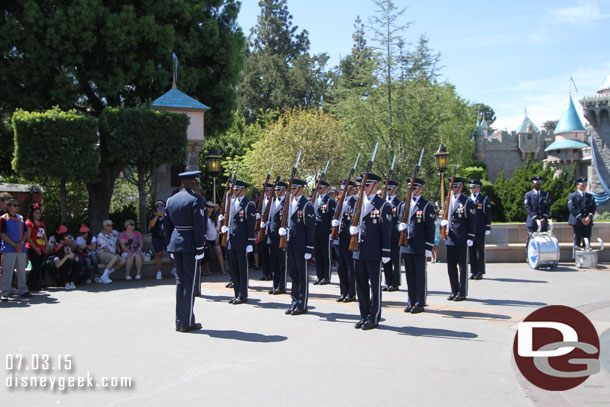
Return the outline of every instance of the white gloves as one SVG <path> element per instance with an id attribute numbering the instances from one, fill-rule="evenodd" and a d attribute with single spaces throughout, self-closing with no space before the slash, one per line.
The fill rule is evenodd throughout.
<path id="1" fill-rule="evenodd" d="M 339 227 L 340 225 L 340 224 L 339 220 L 335 219 L 332 219 L 331 223 L 332 227 Z"/>
<path id="2" fill-rule="evenodd" d="M 350 226 L 350 229 L 349 230 L 351 235 L 355 235 L 359 233 L 359 227 L 355 226 Z"/>
<path id="3" fill-rule="evenodd" d="M 229 230 L 227 226 L 222 226 L 221 229 L 221 233 L 223 233 L 223 234 L 228 232 L 228 230 Z"/>
<path id="4" fill-rule="evenodd" d="M 205 254 L 202 251 L 202 253 L 195 256 L 196 261 L 197 260 L 201 260 L 203 259 Z"/>
<path id="5" fill-rule="evenodd" d="M 285 236 L 287 234 L 287 230 L 285 228 L 281 227 L 280 227 L 278 231 L 279 235 L 281 236 Z"/>
<path id="6" fill-rule="evenodd" d="M 467 242 L 467 246 L 469 247 L 473 246 L 473 241 L 470 239 L 468 239 Z"/>
<path id="7" fill-rule="evenodd" d="M 427 257 L 431 257 L 432 255 L 432 251 L 428 250 L 425 250 L 425 256 Z"/>
<path id="8" fill-rule="evenodd" d="M 392 259 L 389 257 L 382 257 L 382 261 L 384 264 L 389 262 Z"/>
<path id="9" fill-rule="evenodd" d="M 485 233 L 486 236 L 491 234 L 491 231 L 490 230 L 486 230 Z"/>
<path id="10" fill-rule="evenodd" d="M 441 227 L 443 227 L 447 226 L 449 222 L 447 221 L 449 220 L 444 219 L 440 221 L 442 222 L 440 223 Z"/>
<path id="11" fill-rule="evenodd" d="M 261 217 L 260 213 L 256 213 L 256 217 L 257 221 L 259 219 L 261 219 Z"/>
<path id="12" fill-rule="evenodd" d="M 311 259 L 312 255 L 309 253 L 305 253 L 304 256 L 305 259 L 307 260 Z"/>
<path id="13" fill-rule="evenodd" d="M 405 223 L 403 223 L 401 222 L 398 227 L 399 232 L 401 232 L 407 229 L 408 225 Z"/>
<path id="14" fill-rule="evenodd" d="M 266 225 L 265 222 L 261 221 L 260 223 L 260 227 L 261 229 L 265 228 Z"/>
<path id="15" fill-rule="evenodd" d="M 223 216 L 222 214 L 218 216 L 218 222 L 222 222 L 224 219 L 224 214 Z"/>
<path id="16" fill-rule="evenodd" d="M 253 251 L 253 249 L 252 245 L 247 245 L 246 248 L 246 252 L 249 253 Z"/>

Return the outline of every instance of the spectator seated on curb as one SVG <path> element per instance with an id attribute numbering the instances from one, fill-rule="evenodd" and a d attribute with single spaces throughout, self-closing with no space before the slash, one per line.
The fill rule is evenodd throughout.
<path id="1" fill-rule="evenodd" d="M 91 234 L 89 228 L 83 224 L 79 230 L 79 235 L 76 239 L 76 250 L 80 257 L 84 263 L 87 278 L 86 283 L 89 284 L 93 278 L 96 283 L 101 283 L 99 273 L 99 269 L 96 250 L 97 248 L 97 238 Z"/>
<path id="2" fill-rule="evenodd" d="M 78 278 L 80 267 L 79 259 L 77 254 L 73 252 L 71 238 L 67 233 L 67 229 L 65 225 L 62 224 L 57 231 L 56 244 L 54 244 L 54 253 L 52 254 L 55 268 L 59 271 L 59 283 L 65 283 L 65 290 L 71 290 L 76 288 L 75 282 Z"/>
<path id="3" fill-rule="evenodd" d="M 126 260 L 125 268 L 126 270 L 126 280 L 131 280 L 130 270 L 135 262 L 136 268 L 136 274 L 135 279 L 137 280 L 141 279 L 141 274 L 143 259 L 142 247 L 143 245 L 143 237 L 141 233 L 135 229 L 135 222 L 132 220 L 128 220 L 124 222 L 125 231 L 120 234 L 119 239 L 120 247 L 122 252 L 121 257 Z"/>
<path id="4" fill-rule="evenodd" d="M 117 253 L 117 242 L 119 238 L 119 233 L 113 229 L 113 222 L 109 219 L 103 220 L 103 230 L 98 234 L 97 239 L 98 248 L 97 249 L 97 255 L 99 262 L 106 264 L 104 272 L 100 278 L 101 283 L 110 284 L 112 281 L 109 277 L 114 271 L 125 264 L 126 260 Z"/>

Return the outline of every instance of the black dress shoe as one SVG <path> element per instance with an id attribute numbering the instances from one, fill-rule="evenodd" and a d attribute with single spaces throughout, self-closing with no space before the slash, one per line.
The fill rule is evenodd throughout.
<path id="1" fill-rule="evenodd" d="M 478 273 L 474 278 L 476 280 L 481 280 L 483 279 L 483 275 L 482 273 Z"/>
<path id="2" fill-rule="evenodd" d="M 454 299 L 454 301 L 456 301 L 457 302 L 466 300 L 466 296 L 456 295 Z"/>
<path id="3" fill-rule="evenodd" d="M 314 285 L 319 285 L 322 280 L 320 279 L 318 279 L 314 281 L 313 284 Z"/>
<path id="4" fill-rule="evenodd" d="M 285 313 L 287 315 L 291 315 L 293 311 L 292 307 L 291 309 L 286 310 Z"/>
<path id="5" fill-rule="evenodd" d="M 179 327 L 181 328 L 176 327 L 177 331 L 184 333 L 193 331 L 200 330 L 202 327 L 201 323 L 196 323 L 188 327 Z"/>
<path id="6" fill-rule="evenodd" d="M 382 286 L 382 291 L 388 291 L 390 287 L 388 286 L 384 286 L 383 288 Z"/>
<path id="7" fill-rule="evenodd" d="M 22 298 L 31 298 L 32 296 L 33 295 L 29 292 L 26 292 L 22 294 L 19 296 Z"/>
<path id="8" fill-rule="evenodd" d="M 247 298 L 245 297 L 237 297 L 233 302 L 232 304 L 235 305 L 244 304 L 242 303 L 247 303 Z"/>
<path id="9" fill-rule="evenodd" d="M 286 290 L 284 289 L 275 289 L 275 294 L 277 295 L 282 294 L 286 294 Z"/>
<path id="10" fill-rule="evenodd" d="M 404 312 L 406 313 L 410 313 L 413 308 L 413 306 L 409 305 L 408 306 L 404 308 Z"/>
<path id="11" fill-rule="evenodd" d="M 456 295 L 457 294 L 452 294 L 448 296 L 447 299 L 447 300 L 452 301 L 455 299 Z"/>
<path id="12" fill-rule="evenodd" d="M 362 319 L 358 321 L 354 326 L 355 329 L 359 329 L 362 328 L 362 327 L 366 321 L 365 319 Z"/>
<path id="13" fill-rule="evenodd" d="M 231 281 L 224 286 L 227 288 L 232 288 L 234 287 L 234 283 Z"/>
<path id="14" fill-rule="evenodd" d="M 397 286 L 389 286 L 387 290 L 389 292 L 398 291 L 399 289 L 399 287 Z"/>
<path id="15" fill-rule="evenodd" d="M 348 296 L 346 297 L 345 297 L 344 301 L 345 303 L 350 302 L 354 302 L 358 299 L 357 298 L 356 296 Z"/>
<path id="16" fill-rule="evenodd" d="M 276 294 L 275 289 L 271 289 L 267 292 L 269 293 L 267 294 L 274 295 Z"/>
<path id="17" fill-rule="evenodd" d="M 237 297 L 235 297 L 233 298 L 228 301 L 230 303 L 228 304 L 233 304 L 237 299 Z"/>
<path id="18" fill-rule="evenodd" d="M 344 302 L 346 298 L 345 296 L 340 296 L 337 300 L 336 298 L 336 302 Z"/>
<path id="19" fill-rule="evenodd" d="M 471 274 L 469 277 L 470 280 L 472 280 L 476 279 L 476 274 Z"/>
<path id="20" fill-rule="evenodd" d="M 413 307 L 412 308 L 410 312 L 411 314 L 415 314 L 420 313 L 424 311 L 424 308 L 418 305 L 417 305 Z"/>
<path id="21" fill-rule="evenodd" d="M 307 309 L 300 309 L 296 308 L 298 309 L 294 309 L 291 314 L 292 315 L 294 316 L 297 315 L 307 314 Z"/>
<path id="22" fill-rule="evenodd" d="M 362 326 L 362 330 L 370 330 L 376 328 L 378 325 L 372 322 L 367 320 Z"/>
<path id="23" fill-rule="evenodd" d="M 321 281 L 320 279 L 319 285 L 326 285 L 330 284 L 330 281 L 326 279 L 322 279 Z"/>

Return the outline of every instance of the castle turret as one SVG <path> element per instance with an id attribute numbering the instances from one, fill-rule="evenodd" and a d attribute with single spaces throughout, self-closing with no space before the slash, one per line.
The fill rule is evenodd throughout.
<path id="1" fill-rule="evenodd" d="M 518 138 L 518 145 L 521 152 L 522 158 L 524 161 L 526 158 L 528 153 L 532 153 L 533 159 L 540 159 L 544 142 L 543 138 L 539 129 L 531 120 L 527 115 L 527 111 L 526 110 L 524 119 L 516 133 Z"/>

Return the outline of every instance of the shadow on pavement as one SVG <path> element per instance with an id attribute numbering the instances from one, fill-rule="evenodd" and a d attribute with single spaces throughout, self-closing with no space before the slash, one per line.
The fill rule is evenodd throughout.
<path id="1" fill-rule="evenodd" d="M 510 315 L 488 313 L 475 311 L 461 310 L 432 309 L 427 308 L 426 313 L 436 314 L 440 314 L 455 318 L 478 319 L 511 319 Z"/>
<path id="2" fill-rule="evenodd" d="M 548 305 L 547 303 L 541 302 L 536 302 L 516 300 L 504 299 L 482 299 L 469 297 L 468 300 L 470 302 L 477 302 L 489 305 L 504 306 L 524 306 L 539 307 Z"/>
<path id="3" fill-rule="evenodd" d="M 52 293 L 44 292 L 42 293 L 32 293 L 32 297 L 28 299 L 23 298 L 19 297 L 10 297 L 10 301 L 0 303 L 0 308 L 23 308 L 41 304 L 58 304 L 60 303 L 58 299 L 50 295 Z"/>
<path id="4" fill-rule="evenodd" d="M 523 279 L 503 278 L 484 278 L 484 280 L 496 281 L 503 282 L 527 283 L 548 283 L 548 281 L 542 280 L 533 280 Z"/>
<path id="5" fill-rule="evenodd" d="M 318 316 L 320 319 L 325 320 L 331 322 L 344 322 L 351 323 L 360 320 L 361 317 L 358 313 L 354 314 L 335 313 L 331 313 L 313 312 L 309 311 L 308 313 L 312 315 Z"/>
<path id="6" fill-rule="evenodd" d="M 389 330 L 404 335 L 424 337 L 431 337 L 453 339 L 461 339 L 461 340 L 478 338 L 477 334 L 471 332 L 447 330 L 448 329 L 413 327 L 415 326 L 396 327 L 383 325 L 379 325 L 378 330 Z"/>
<path id="7" fill-rule="evenodd" d="M 249 304 L 253 305 L 258 308 L 269 309 L 281 309 L 285 310 L 289 308 L 290 304 L 281 303 L 275 302 L 269 302 L 263 301 L 259 299 L 250 299 L 249 297 Z"/>
<path id="8" fill-rule="evenodd" d="M 247 332 L 232 330 L 201 330 L 192 332 L 196 334 L 202 334 L 207 335 L 213 338 L 225 339 L 229 339 L 250 342 L 259 342 L 263 343 L 280 342 L 289 339 L 285 336 L 279 335 L 263 335 L 265 334 Z"/>
<path id="9" fill-rule="evenodd" d="M 204 294 L 201 295 L 197 297 L 200 298 L 216 302 L 227 302 L 228 306 L 232 304 L 228 304 L 228 301 L 235 297 L 231 296 L 219 295 L 216 296 Z"/>

